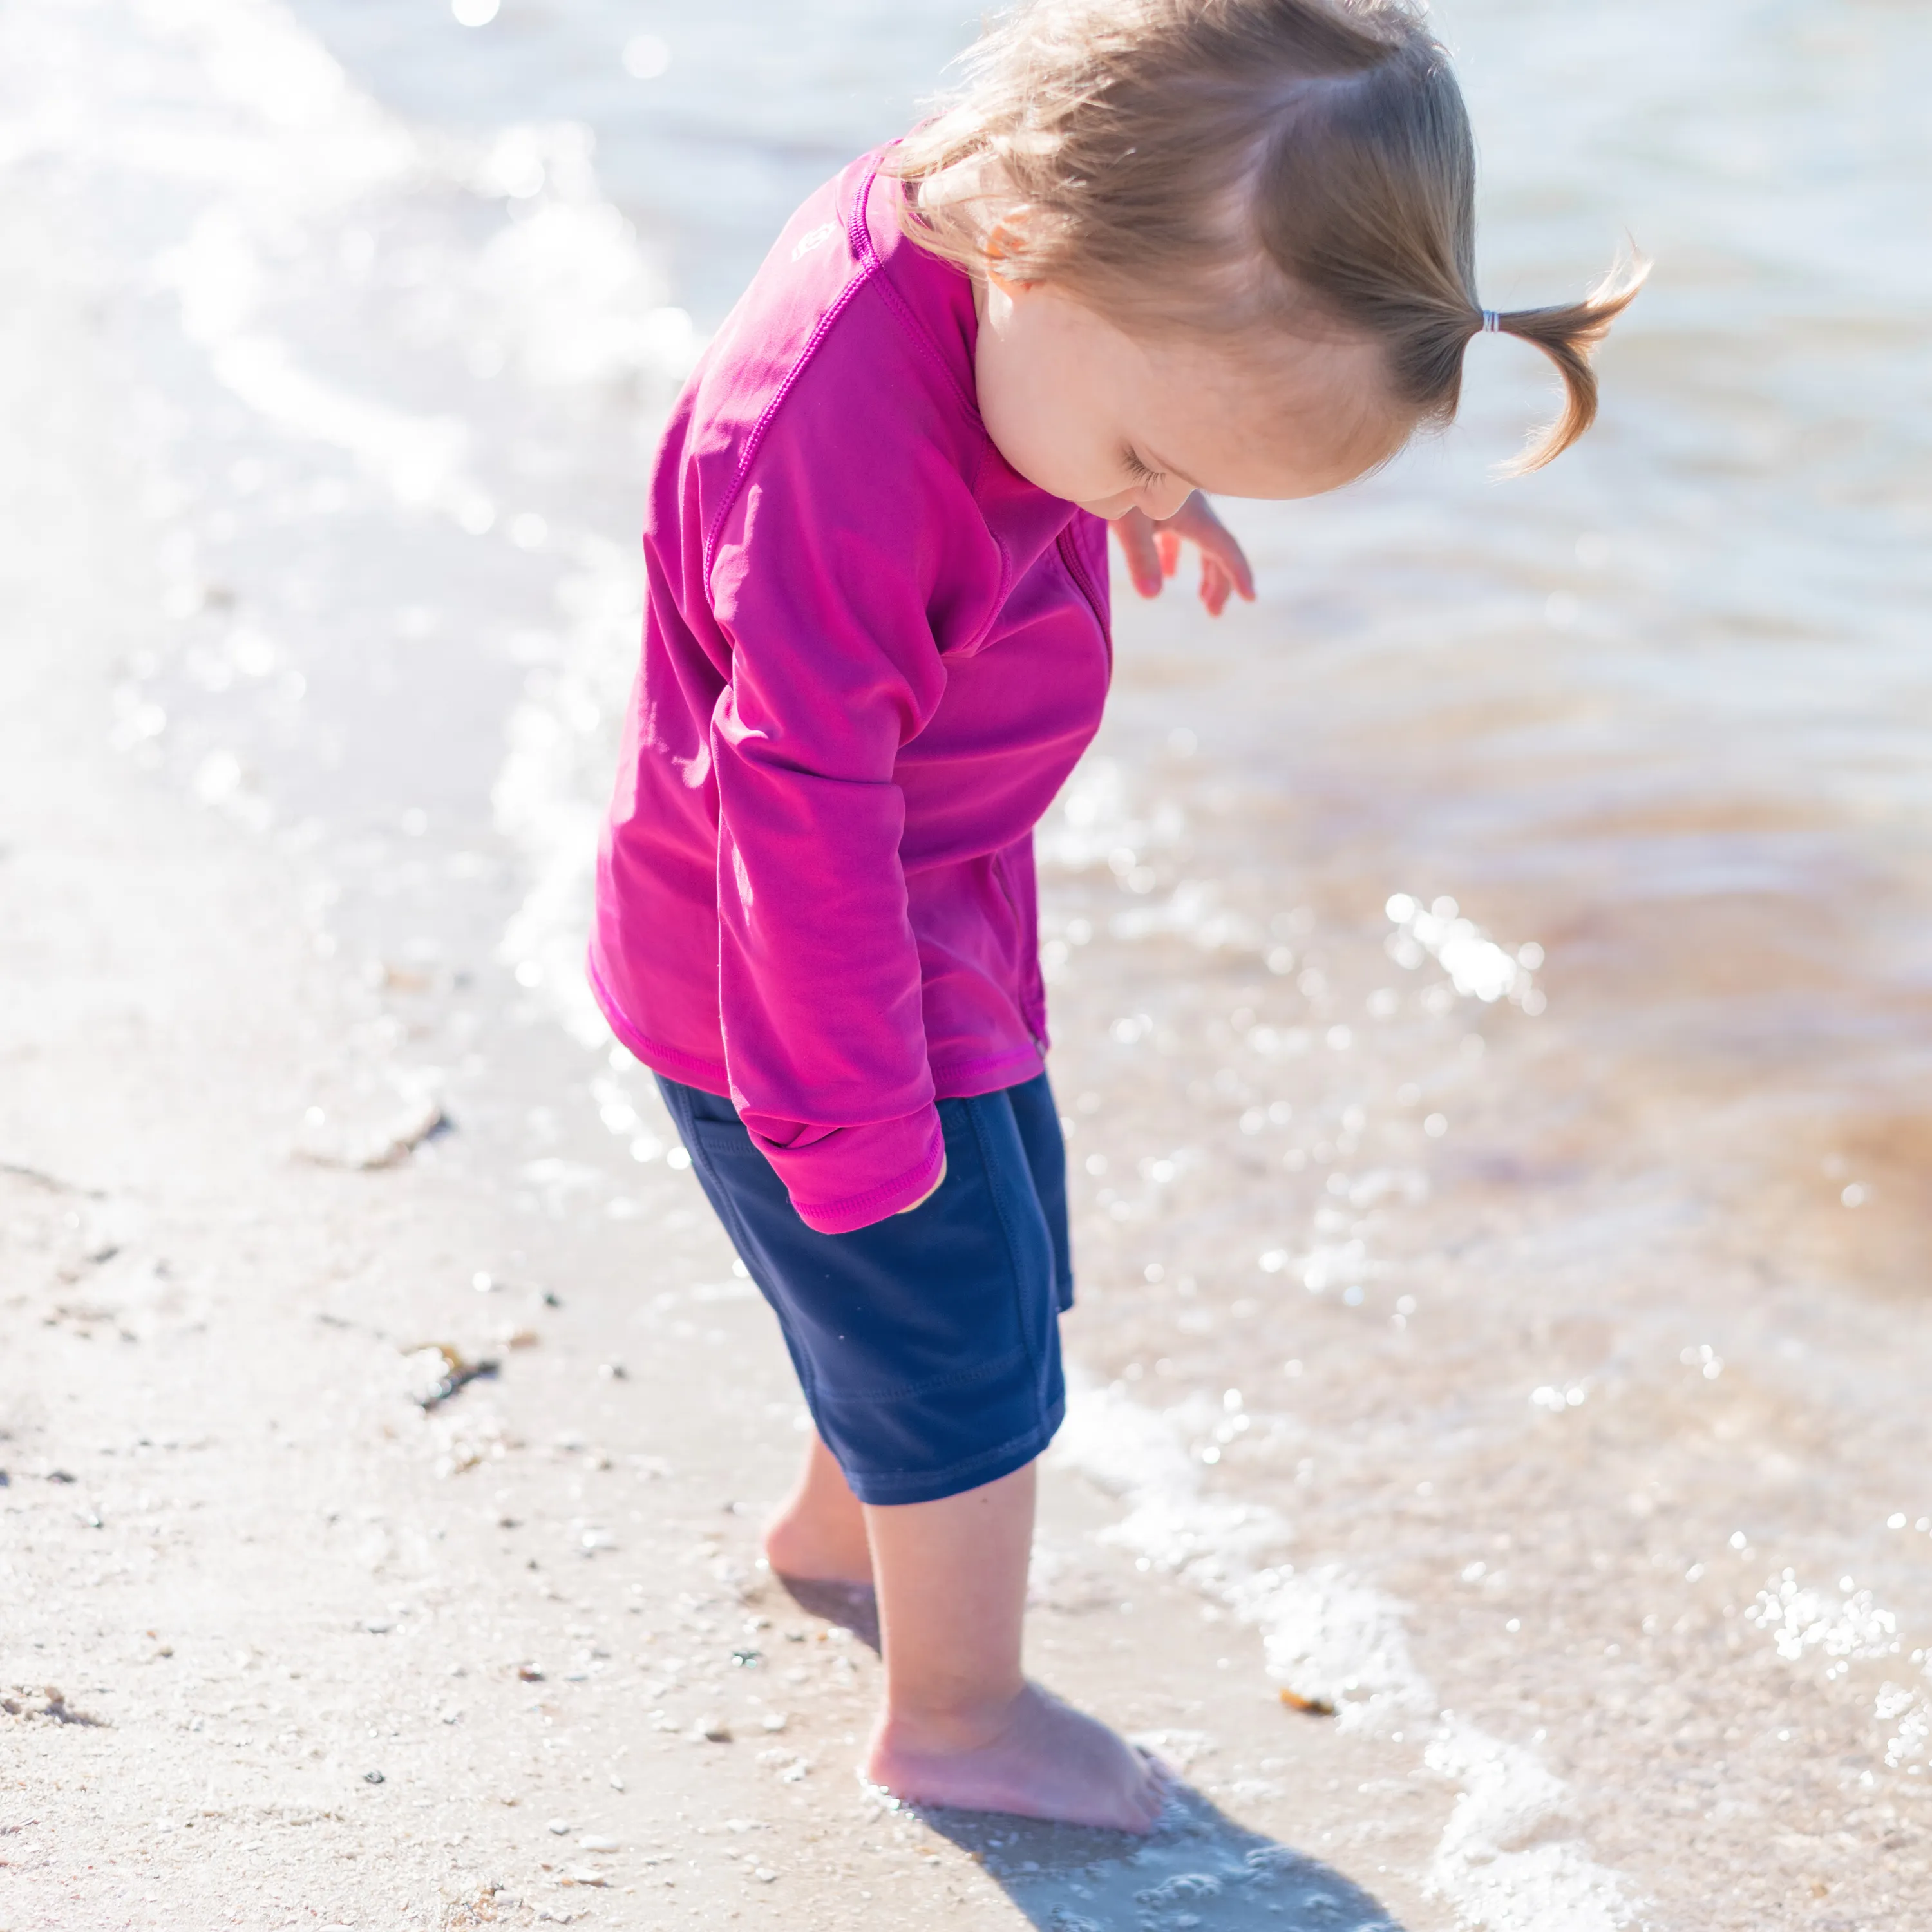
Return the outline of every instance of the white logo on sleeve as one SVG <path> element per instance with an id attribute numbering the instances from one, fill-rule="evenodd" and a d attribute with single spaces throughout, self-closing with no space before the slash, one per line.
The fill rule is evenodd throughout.
<path id="1" fill-rule="evenodd" d="M 800 260 L 807 254 L 820 248 L 838 234 L 838 228 L 837 223 L 829 222 L 806 232 L 794 245 L 790 258 L 794 262 Z"/>

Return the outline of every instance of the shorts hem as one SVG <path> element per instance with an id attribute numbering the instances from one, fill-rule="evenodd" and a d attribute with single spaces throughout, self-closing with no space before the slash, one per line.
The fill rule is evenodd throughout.
<path id="1" fill-rule="evenodd" d="M 904 1505 L 940 1500 L 987 1485 L 1025 1466 L 1045 1452 L 1064 1420 L 1064 1402 L 1055 1405 L 1040 1426 L 994 1449 L 936 1472 L 857 1472 L 848 1468 L 844 1472 L 849 1486 L 862 1503 L 878 1506 Z"/>

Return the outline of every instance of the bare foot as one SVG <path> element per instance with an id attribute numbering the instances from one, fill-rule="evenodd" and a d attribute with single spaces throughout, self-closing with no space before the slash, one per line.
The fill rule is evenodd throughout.
<path id="1" fill-rule="evenodd" d="M 870 1590 L 873 1583 L 873 1564 L 863 1510 L 848 1487 L 835 1460 L 814 1434 L 807 1447 L 806 1457 L 792 1493 L 765 1528 L 763 1550 L 773 1570 L 782 1577 L 809 1582 L 842 1585 Z"/>
<path id="2" fill-rule="evenodd" d="M 1156 1824 L 1165 1802 L 1161 1774 L 1155 1763 L 1108 1728 L 1030 1682 L 1008 1704 L 969 1716 L 940 1719 L 882 1713 L 866 1761 L 865 1774 L 874 1783 L 905 1802 L 990 1811 L 1144 1834 Z"/>
<path id="3" fill-rule="evenodd" d="M 783 1509 L 766 1526 L 763 1544 L 764 1553 L 773 1570 L 784 1578 L 870 1589 L 873 1582 L 871 1556 L 862 1517 L 830 1519 L 799 1508 L 796 1502 Z"/>

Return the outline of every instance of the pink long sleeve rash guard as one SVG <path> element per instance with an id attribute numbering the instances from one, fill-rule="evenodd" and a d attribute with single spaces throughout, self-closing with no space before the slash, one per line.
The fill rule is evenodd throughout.
<path id="1" fill-rule="evenodd" d="M 598 872 L 591 983 L 618 1038 L 655 1071 L 729 1099 L 810 1226 L 830 1233 L 860 1228 L 917 1201 L 937 1180 L 944 1156 L 935 1098 L 995 1091 L 1036 1076 L 1046 1044 L 1031 833 L 1098 726 L 1111 670 L 1104 525 L 1019 477 L 992 445 L 975 405 L 976 315 L 970 278 L 904 238 L 895 212 L 902 189 L 871 155 L 854 164 L 798 211 L 707 352 L 673 414 L 655 470 L 644 542 L 648 574 L 643 655 Z"/>

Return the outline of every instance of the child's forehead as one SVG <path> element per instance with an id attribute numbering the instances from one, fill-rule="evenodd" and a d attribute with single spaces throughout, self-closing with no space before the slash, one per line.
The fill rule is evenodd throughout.
<path id="1" fill-rule="evenodd" d="M 1135 376 L 1152 392 L 1199 406 L 1232 412 L 1244 420 L 1359 412 L 1365 404 L 1384 398 L 1387 386 L 1386 361 L 1380 346 L 1366 336 L 1334 331 L 1313 332 L 1252 329 L 1226 334 L 1179 330 L 1136 337 Z"/>
<path id="2" fill-rule="evenodd" d="M 1388 459 L 1406 441 L 1412 424 L 1392 404 L 1380 350 L 1364 339 L 1330 338 L 1260 347 L 1236 339 L 1213 338 L 1148 345 L 1141 359 L 1144 374 L 1125 399 L 1142 434 L 1177 473 L 1223 494 L 1269 496 L 1304 494 L 1310 484 L 1328 488 Z"/>

